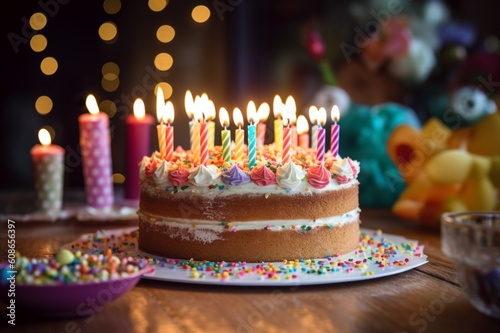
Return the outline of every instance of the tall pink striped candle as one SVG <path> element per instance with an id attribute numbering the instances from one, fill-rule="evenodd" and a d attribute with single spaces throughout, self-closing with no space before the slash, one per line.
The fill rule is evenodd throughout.
<path id="1" fill-rule="evenodd" d="M 326 122 L 326 111 L 324 108 L 320 108 L 317 116 L 319 126 L 320 126 L 317 131 L 316 155 L 317 160 L 321 162 L 322 164 L 324 163 L 325 149 L 325 130 L 323 127 Z"/>
<path id="2" fill-rule="evenodd" d="M 290 161 L 291 148 L 292 140 L 292 129 L 289 124 L 288 126 L 284 128 L 283 133 L 283 142 L 282 161 L 282 165 L 284 165 L 288 162 Z"/>
<path id="3" fill-rule="evenodd" d="M 150 153 L 150 133 L 153 122 L 153 118 L 149 115 L 145 113 L 145 108 L 144 103 L 140 98 L 135 100 L 133 114 L 127 116 L 126 121 L 127 136 L 126 141 L 126 145 L 125 194 L 125 198 L 134 200 L 139 199 L 140 189 L 139 168 L 139 164 L 143 157 Z"/>
<path id="4" fill-rule="evenodd" d="M 331 137 L 330 148 L 332 156 L 333 157 L 337 157 L 339 152 L 339 138 L 340 126 L 336 123 L 339 119 L 339 111 L 338 107 L 335 105 L 332 107 L 331 116 L 334 123 L 331 127 Z"/>
<path id="5" fill-rule="evenodd" d="M 234 122 L 238 127 L 235 132 L 235 144 L 233 152 L 234 152 L 234 159 L 237 163 L 238 162 L 243 158 L 244 134 L 244 130 L 242 129 L 243 123 L 243 116 L 239 108 L 235 108 L 233 111 L 233 120 Z"/>
<path id="6" fill-rule="evenodd" d="M 114 193 L 112 181 L 112 168 L 109 125 L 109 117 L 104 113 L 100 112 L 95 98 L 92 94 L 87 97 L 86 103 L 89 113 L 83 114 L 78 117 L 80 133 L 80 143 L 82 155 L 84 179 L 86 196 L 88 205 L 98 209 L 111 208 L 114 203 Z"/>
<path id="7" fill-rule="evenodd" d="M 200 163 L 204 165 L 207 165 L 208 161 L 208 126 L 205 120 L 200 125 Z"/>

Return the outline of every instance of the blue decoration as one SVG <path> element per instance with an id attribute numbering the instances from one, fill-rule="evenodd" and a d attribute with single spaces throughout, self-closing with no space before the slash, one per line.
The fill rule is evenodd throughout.
<path id="1" fill-rule="evenodd" d="M 420 121 L 413 110 L 403 105 L 395 103 L 388 103 L 372 106 L 352 103 L 350 109 L 341 119 L 340 156 L 347 156 L 360 162 L 361 171 L 358 177 L 360 184 L 360 207 L 391 207 L 406 186 L 396 167 L 389 157 L 386 150 L 388 137 L 398 125 L 406 124 L 417 128 L 421 127 Z"/>

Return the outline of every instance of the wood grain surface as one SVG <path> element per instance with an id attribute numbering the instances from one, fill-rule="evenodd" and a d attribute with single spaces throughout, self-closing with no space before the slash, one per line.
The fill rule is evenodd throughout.
<path id="1" fill-rule="evenodd" d="M 182 284 L 143 279 L 130 291 L 95 314 L 85 318 L 39 319 L 29 313 L 16 312 L 16 327 L 9 325 L 5 303 L 0 303 L 0 332 L 7 332 L 232 332 L 459 332 L 500 332 L 500 321 L 487 317 L 479 312 L 468 302 L 458 281 L 454 265 L 441 251 L 439 230 L 422 229 L 409 222 L 394 217 L 389 210 L 376 210 L 364 209 L 361 214 L 363 228 L 380 229 L 385 233 L 394 234 L 417 240 L 425 246 L 424 252 L 428 257 L 428 263 L 405 273 L 366 281 L 314 286 L 272 287 L 243 287 Z M 96 231 L 133 225 L 137 222 L 108 223 L 86 222 L 68 220 L 55 223 L 16 223 L 16 248 L 24 255 L 32 257 L 49 257 L 61 246 L 75 239 L 82 234 Z M 6 221 L 0 221 L 0 259 L 5 261 L 7 252 L 6 237 Z"/>

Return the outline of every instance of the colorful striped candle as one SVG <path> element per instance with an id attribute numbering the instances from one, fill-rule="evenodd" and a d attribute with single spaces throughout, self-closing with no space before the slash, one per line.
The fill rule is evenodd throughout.
<path id="1" fill-rule="evenodd" d="M 200 161 L 200 129 L 201 125 L 198 121 L 194 121 L 192 126 L 191 137 L 191 141 L 192 143 L 191 148 L 193 161 L 197 163 Z"/>
<path id="2" fill-rule="evenodd" d="M 248 127 L 248 166 L 251 170 L 255 166 L 256 160 L 256 127 L 255 122 L 257 119 L 257 112 L 256 107 L 253 101 L 249 101 L 247 108 L 247 119 L 249 124 Z"/>
<path id="3" fill-rule="evenodd" d="M 172 124 L 174 119 L 175 114 L 174 109 L 173 103 L 171 101 L 167 101 L 165 108 L 165 118 L 167 125 L 165 130 L 166 150 L 166 154 L 165 159 L 168 161 L 172 161 L 173 157 L 174 147 L 174 128 Z"/>
<path id="4" fill-rule="evenodd" d="M 225 162 L 230 163 L 231 161 L 231 134 L 230 130 L 227 130 L 227 126 L 229 126 L 229 116 L 227 111 L 225 108 L 221 108 L 219 112 L 219 119 L 222 127 L 224 128 L 221 133 L 222 145 L 223 157 Z"/>
<path id="5" fill-rule="evenodd" d="M 214 103 L 211 99 L 206 102 L 205 109 L 206 107 L 205 114 L 205 118 L 207 123 L 208 129 L 208 149 L 210 150 L 214 148 L 215 142 L 215 124 L 214 120 L 216 116 L 216 112 Z"/>
<path id="6" fill-rule="evenodd" d="M 257 146 L 261 147 L 264 146 L 265 142 L 266 132 L 267 126 L 266 122 L 268 118 L 270 112 L 270 108 L 268 103 L 262 103 L 259 107 L 257 111 L 257 116 L 258 122 L 256 130 L 257 130 L 257 135 L 256 133 L 257 139 Z"/>
<path id="7" fill-rule="evenodd" d="M 321 162 L 322 164 L 324 163 L 325 147 L 325 130 L 323 127 L 326 122 L 326 111 L 324 108 L 320 108 L 319 112 L 318 113 L 318 122 L 320 126 L 318 129 L 317 134 L 317 143 L 316 156 L 317 160 Z"/>
<path id="8" fill-rule="evenodd" d="M 156 109 L 157 117 L 158 121 L 160 122 L 157 126 L 157 130 L 159 149 L 161 159 L 166 159 L 166 126 L 164 122 L 166 117 L 165 111 L 165 104 L 163 91 L 160 86 L 157 91 Z"/>
<path id="9" fill-rule="evenodd" d="M 240 129 L 243 125 L 243 117 L 241 111 L 237 108 L 236 107 L 233 111 L 233 120 L 234 122 L 238 127 L 235 132 L 235 137 L 234 156 L 234 160 L 238 162 L 243 158 L 244 135 L 244 130 Z"/>
<path id="10" fill-rule="evenodd" d="M 204 165 L 207 165 L 208 161 L 208 126 L 207 124 L 204 120 L 200 125 L 200 163 Z"/>
<path id="11" fill-rule="evenodd" d="M 334 123 L 331 127 L 331 140 L 330 147 L 331 153 L 333 157 L 337 157 L 339 153 L 339 137 L 340 127 L 337 123 L 337 120 L 338 122 L 340 116 L 338 107 L 335 105 L 332 107 L 331 116 Z"/>
<path id="12" fill-rule="evenodd" d="M 275 119 L 274 122 L 274 138 L 275 148 L 278 152 L 282 150 L 283 140 L 283 120 L 282 122 L 283 111 L 284 105 L 281 99 L 277 94 L 274 98 L 273 103 L 273 111 Z"/>
<path id="13" fill-rule="evenodd" d="M 189 125 L 190 141 L 190 145 L 191 149 L 193 145 L 192 138 L 193 140 L 193 124 L 196 122 L 193 120 L 194 114 L 194 102 L 193 97 L 190 91 L 188 90 L 187 89 L 185 96 L 185 110 L 189 120 Z"/>
<path id="14" fill-rule="evenodd" d="M 284 165 L 290 161 L 291 148 L 292 140 L 292 129 L 288 124 L 288 126 L 284 128 L 283 135 L 283 144 L 282 161 L 282 165 Z"/>

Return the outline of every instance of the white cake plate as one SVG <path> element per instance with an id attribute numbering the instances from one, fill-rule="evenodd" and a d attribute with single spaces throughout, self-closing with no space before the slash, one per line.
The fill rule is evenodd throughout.
<path id="1" fill-rule="evenodd" d="M 102 230 L 94 234 L 87 234 L 63 247 L 90 253 L 103 253 L 106 249 L 111 247 L 114 253 L 121 255 L 128 255 L 138 260 L 149 259 L 155 266 L 154 272 L 143 275 L 143 279 L 147 279 L 181 283 L 212 285 L 239 286 L 292 286 L 330 284 L 369 280 L 399 274 L 420 266 L 428 262 L 427 257 L 423 252 L 424 248 L 418 241 L 369 229 L 361 229 L 361 241 L 358 249 L 345 255 L 288 262 L 269 262 L 253 263 L 231 262 L 210 262 L 167 258 L 151 255 L 137 249 L 137 227 L 109 230 Z"/>

